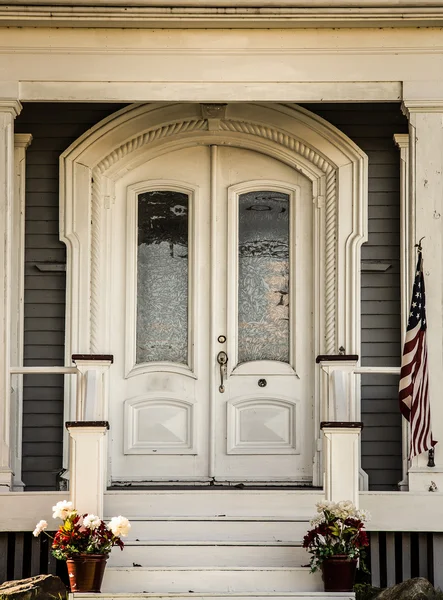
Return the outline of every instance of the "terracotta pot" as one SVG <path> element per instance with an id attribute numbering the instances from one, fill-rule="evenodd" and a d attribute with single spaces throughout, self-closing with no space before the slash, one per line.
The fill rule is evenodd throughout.
<path id="1" fill-rule="evenodd" d="M 325 592 L 345 592 L 352 591 L 353 589 L 357 564 L 357 559 L 352 559 L 345 555 L 335 555 L 335 556 L 325 559 L 322 564 L 322 576 L 324 584 L 324 588 Z"/>
<path id="2" fill-rule="evenodd" d="M 100 592 L 105 568 L 108 557 L 108 554 L 81 554 L 66 560 L 68 572 L 71 592 Z"/>

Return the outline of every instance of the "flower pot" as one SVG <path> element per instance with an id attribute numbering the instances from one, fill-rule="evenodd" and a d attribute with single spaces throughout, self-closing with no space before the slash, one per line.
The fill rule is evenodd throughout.
<path id="1" fill-rule="evenodd" d="M 108 557 L 108 554 L 81 554 L 66 560 L 68 572 L 71 592 L 100 592 L 105 568 Z"/>
<path id="2" fill-rule="evenodd" d="M 353 590 L 354 583 L 357 564 L 357 559 L 352 559 L 345 555 L 335 555 L 324 560 L 321 566 L 325 592 L 347 592 Z"/>

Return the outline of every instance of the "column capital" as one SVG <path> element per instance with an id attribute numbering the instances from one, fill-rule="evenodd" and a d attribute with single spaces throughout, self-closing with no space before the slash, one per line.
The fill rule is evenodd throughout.
<path id="1" fill-rule="evenodd" d="M 408 133 L 404 133 L 406 134 L 394 134 L 393 139 L 398 148 L 402 149 L 403 148 L 409 148 L 410 144 L 410 138 Z"/>
<path id="2" fill-rule="evenodd" d="M 18 100 L 0 100 L 0 113 L 8 113 L 8 112 L 12 115 L 14 119 L 20 114 L 22 109 L 22 103 Z"/>
<path id="3" fill-rule="evenodd" d="M 26 150 L 32 142 L 33 138 L 32 134 L 27 134 L 24 133 L 20 134 L 14 134 L 14 146 L 17 148 L 22 148 Z"/>

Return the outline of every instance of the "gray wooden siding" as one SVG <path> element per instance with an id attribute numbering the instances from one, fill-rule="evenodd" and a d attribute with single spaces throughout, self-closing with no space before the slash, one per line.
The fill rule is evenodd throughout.
<path id="1" fill-rule="evenodd" d="M 369 240 L 362 248 L 362 282 L 361 299 L 362 321 L 361 352 L 362 366 L 399 366 L 401 357 L 399 247 L 400 204 L 399 199 L 399 152 L 393 141 L 394 133 L 407 133 L 407 121 L 397 104 L 365 104 L 343 105 L 322 104 L 305 106 L 339 128 L 355 142 L 369 156 Z M 370 490 L 395 490 L 401 478 L 401 419 L 397 401 L 398 377 L 382 375 L 366 375 L 362 378 L 362 418 L 364 425 L 362 436 L 362 467 L 369 475 Z M 365 266 L 371 261 L 378 261 L 390 265 L 386 272 L 365 272 Z"/>
<path id="2" fill-rule="evenodd" d="M 59 156 L 72 142 L 93 125 L 121 106 L 113 104 L 37 104 L 26 104 L 16 122 L 16 133 L 32 133 L 33 141 L 27 152 L 25 250 L 25 365 L 64 365 L 65 299 L 65 274 L 61 272 L 40 272 L 35 263 L 65 263 L 65 247 L 59 240 Z M 63 407 L 63 377 L 55 375 L 28 375 L 24 379 L 23 452 L 23 479 L 27 490 L 57 490 L 57 474 L 62 465 Z"/>
<path id="3" fill-rule="evenodd" d="M 115 105 L 85 104 L 26 104 L 16 123 L 16 132 L 33 133 L 34 140 L 28 151 L 27 163 L 26 226 L 25 359 L 27 365 L 48 365 L 63 364 L 65 276 L 61 273 L 40 273 L 34 265 L 38 262 L 65 262 L 65 249 L 58 239 L 58 159 L 61 152 L 88 128 L 121 106 Z M 369 156 L 369 240 L 362 250 L 362 261 L 379 260 L 392 266 L 384 273 L 362 273 L 362 364 L 367 365 L 399 365 L 400 356 L 399 251 L 399 155 L 392 139 L 393 134 L 407 132 L 407 124 L 397 104 L 322 104 L 305 106 L 338 127 L 359 145 Z M 29 490 L 56 489 L 56 472 L 61 468 L 63 384 L 61 376 L 29 376 L 25 378 L 24 403 L 23 478 Z M 362 408 L 365 427 L 362 440 L 363 468 L 370 474 L 370 489 L 393 490 L 401 477 L 401 420 L 397 408 L 395 379 L 375 375 L 362 377 Z"/>

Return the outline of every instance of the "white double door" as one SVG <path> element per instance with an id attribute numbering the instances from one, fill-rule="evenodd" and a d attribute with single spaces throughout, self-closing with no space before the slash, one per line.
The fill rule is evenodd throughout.
<path id="1" fill-rule="evenodd" d="M 109 265 L 113 282 L 111 339 L 114 361 L 110 377 L 110 470 L 113 483 L 226 481 L 231 482 L 311 482 L 314 448 L 313 413 L 313 209 L 311 183 L 292 167 L 252 149 L 201 144 L 162 153 L 127 173 L 118 183 L 115 203 L 111 206 L 112 244 Z"/>

